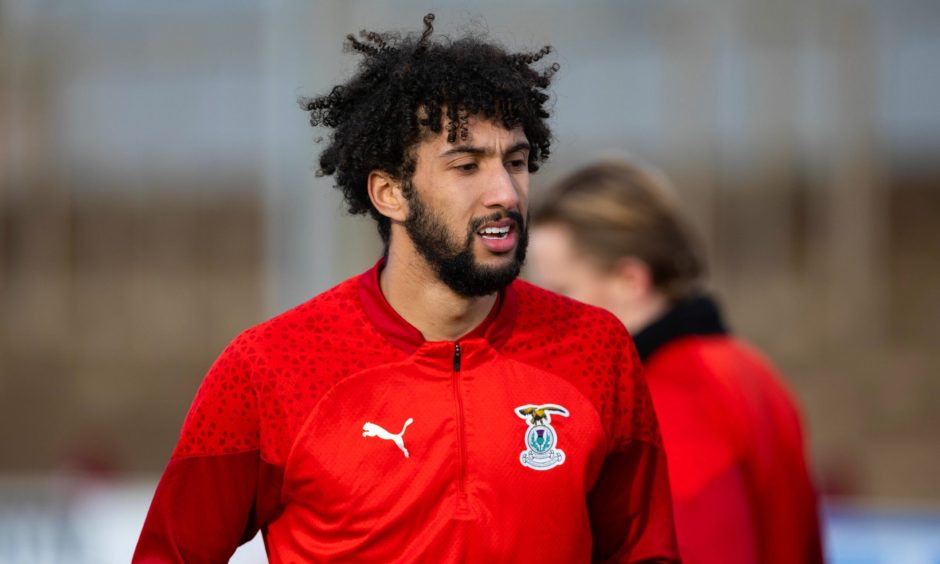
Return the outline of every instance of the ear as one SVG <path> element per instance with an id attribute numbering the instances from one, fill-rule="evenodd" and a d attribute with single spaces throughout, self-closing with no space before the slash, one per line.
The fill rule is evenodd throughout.
<path id="1" fill-rule="evenodd" d="M 630 297 L 635 299 L 646 297 L 655 291 L 652 274 L 649 265 L 637 257 L 627 256 L 618 260 L 614 268 L 613 274 L 614 274 L 621 292 Z"/>
<path id="2" fill-rule="evenodd" d="M 402 192 L 401 182 L 384 171 L 376 170 L 370 173 L 367 181 L 369 196 L 373 205 L 380 213 L 393 221 L 404 221 L 408 214 L 408 203 Z"/>

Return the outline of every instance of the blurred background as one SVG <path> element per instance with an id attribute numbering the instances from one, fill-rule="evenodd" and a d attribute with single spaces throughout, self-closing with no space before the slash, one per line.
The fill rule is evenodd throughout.
<path id="1" fill-rule="evenodd" d="M 758 346 L 777 364 L 802 402 L 817 482 L 825 496 L 830 561 L 940 563 L 940 193 L 940 3 L 933 0 L 640 0 L 601 2 L 535 1 L 465 3 L 456 1 L 332 2 L 205 0 L 199 2 L 0 0 L 0 562 L 126 562 L 194 391 L 214 358 L 237 333 L 371 266 L 381 251 L 372 221 L 347 217 L 329 179 L 316 178 L 317 136 L 296 98 L 325 91 L 349 75 L 358 59 L 342 50 L 344 36 L 362 29 L 416 31 L 425 12 L 435 11 L 439 33 L 485 32 L 514 51 L 552 45 L 561 68 L 554 82 L 553 159 L 533 179 L 535 192 L 572 168 L 604 156 L 631 153 L 661 166 L 674 181 L 710 248 L 712 286 L 725 304 L 735 332 Z M 265 560 L 257 540 L 235 556 L 245 563 Z"/>

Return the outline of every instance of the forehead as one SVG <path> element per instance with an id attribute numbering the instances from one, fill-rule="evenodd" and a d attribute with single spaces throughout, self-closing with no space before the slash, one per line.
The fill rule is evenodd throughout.
<path id="1" fill-rule="evenodd" d="M 466 135 L 462 135 L 459 129 L 453 143 L 448 142 L 449 127 L 452 122 L 445 120 L 441 133 L 430 132 L 418 145 L 418 150 L 446 150 L 458 145 L 465 145 L 487 149 L 491 149 L 498 152 L 508 148 L 527 141 L 523 127 L 519 125 L 509 129 L 496 119 L 489 119 L 476 115 L 468 117 L 466 124 Z"/>

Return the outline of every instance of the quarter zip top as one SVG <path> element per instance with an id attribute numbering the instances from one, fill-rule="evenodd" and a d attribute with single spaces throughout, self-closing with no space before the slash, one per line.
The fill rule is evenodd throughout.
<path id="1" fill-rule="evenodd" d="M 457 495 L 455 517 L 459 519 L 471 518 L 467 488 L 467 453 L 466 444 L 463 400 L 459 373 L 461 368 L 461 348 L 459 342 L 454 342 L 453 369 L 453 387 L 455 403 L 455 411 L 457 427 L 456 443 L 458 460 Z"/>
<path id="2" fill-rule="evenodd" d="M 453 364 L 454 372 L 459 372 L 461 367 L 461 351 L 459 342 L 455 342 L 454 347 L 454 351 Z"/>

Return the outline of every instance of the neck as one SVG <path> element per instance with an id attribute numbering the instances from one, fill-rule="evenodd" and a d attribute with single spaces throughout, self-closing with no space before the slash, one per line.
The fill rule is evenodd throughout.
<path id="1" fill-rule="evenodd" d="M 715 301 L 705 295 L 695 294 L 680 299 L 670 306 L 670 310 L 634 335 L 634 339 L 639 355 L 644 362 L 650 358 L 662 347 L 673 341 L 689 336 L 703 336 L 726 335 L 728 331 L 723 322 L 720 311 Z"/>
<path id="2" fill-rule="evenodd" d="M 393 309 L 410 324 L 419 330 L 427 341 L 455 341 L 482 323 L 492 309 L 498 294 L 469 298 L 459 295 L 438 279 L 433 269 L 413 247 L 406 237 L 393 238 L 384 267 L 379 277 L 380 287 L 385 298 Z"/>
<path id="3" fill-rule="evenodd" d="M 670 309 L 670 302 L 666 296 L 658 292 L 652 292 L 641 299 L 632 301 L 628 303 L 621 304 L 615 314 L 633 335 L 637 334 L 649 325 L 663 316 Z"/>

